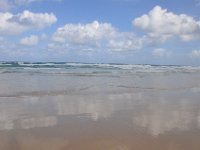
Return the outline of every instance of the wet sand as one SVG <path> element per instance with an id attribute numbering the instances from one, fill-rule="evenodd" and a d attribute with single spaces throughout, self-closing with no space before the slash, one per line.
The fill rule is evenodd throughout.
<path id="1" fill-rule="evenodd" d="M 109 76 L 105 75 L 99 76 L 79 76 L 56 74 L 11 74 L 0 74 L 0 150 L 200 150 L 200 77 L 198 73 L 174 73 L 170 74 L 154 73 L 153 74 L 147 73 L 132 75 L 119 75 Z"/>

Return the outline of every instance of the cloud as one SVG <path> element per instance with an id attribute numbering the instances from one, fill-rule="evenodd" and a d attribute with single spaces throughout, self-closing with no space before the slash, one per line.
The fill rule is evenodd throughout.
<path id="1" fill-rule="evenodd" d="M 196 58 L 200 58 L 200 50 L 193 50 L 191 54 L 192 57 Z"/>
<path id="2" fill-rule="evenodd" d="M 141 49 L 143 46 L 143 42 L 142 38 L 140 38 L 136 37 L 133 33 L 125 33 L 121 32 L 123 33 L 118 33 L 116 36 L 116 37 L 111 38 L 108 43 L 108 48 L 112 51 L 132 51 Z"/>
<path id="3" fill-rule="evenodd" d="M 23 13 L 15 15 L 11 18 L 9 20 L 11 23 L 15 23 L 20 25 L 30 27 L 28 28 L 33 28 L 42 29 L 51 25 L 57 21 L 57 20 L 56 16 L 52 13 L 48 14 L 50 13 L 33 13 L 27 10 L 26 9 Z"/>
<path id="4" fill-rule="evenodd" d="M 178 36 L 181 40 L 185 41 L 189 41 L 195 39 L 200 38 L 200 21 L 198 21 L 194 20 L 194 18 L 185 14 L 183 14 L 177 15 L 172 12 L 167 11 L 167 9 L 163 9 L 159 6 L 155 6 L 148 14 L 145 14 L 133 20 L 133 25 L 137 28 L 147 32 L 148 36 L 154 38 L 156 38 L 164 42 L 168 39 L 174 37 Z"/>
<path id="5" fill-rule="evenodd" d="M 35 45 L 33 44 L 37 44 L 37 37 L 38 39 L 38 43 L 41 39 L 42 40 L 40 36 L 33 35 L 23 38 L 24 40 L 21 39 L 19 42 L 15 42 L 9 39 L 10 38 L 0 37 L 0 51 L 1 55 L 0 56 L 0 60 L 11 61 L 18 60 L 31 61 L 42 60 L 46 57 L 48 57 L 48 52 L 43 45 Z M 53 56 L 56 54 L 52 54 Z M 21 42 L 23 43 L 20 43 Z"/>
<path id="6" fill-rule="evenodd" d="M 13 4 L 8 0 L 0 0 L 0 11 L 5 11 L 11 9 L 13 6 Z"/>
<path id="7" fill-rule="evenodd" d="M 102 39 L 111 37 L 115 35 L 116 31 L 112 26 L 111 24 L 105 23 L 100 23 L 97 21 L 95 21 L 93 22 L 85 25 L 81 24 L 67 24 L 63 27 L 59 28 L 58 29 L 54 35 L 53 38 L 54 41 L 62 43 L 66 42 L 74 44 L 78 44 L 82 45 L 89 44 L 98 44 L 98 42 Z"/>
<path id="8" fill-rule="evenodd" d="M 34 46 L 38 44 L 39 38 L 39 37 L 35 35 L 31 35 L 31 36 L 23 38 L 20 40 L 20 44 L 28 46 Z"/>
<path id="9" fill-rule="evenodd" d="M 22 13 L 18 13 L 20 14 L 15 15 L 11 13 L 0 13 L 0 23 L 1 21 L 0 28 L 0 35 L 16 35 L 28 30 L 35 29 L 42 29 L 51 25 L 57 21 L 57 20 L 56 16 L 52 13 L 34 13 L 26 10 Z"/>
<path id="10" fill-rule="evenodd" d="M 64 26 L 57 29 L 52 38 L 54 42 L 49 44 L 49 48 L 58 48 L 58 46 L 62 49 L 78 49 L 87 50 L 102 49 L 114 51 L 123 51 L 141 49 L 142 45 L 141 41 L 132 33 L 120 32 L 110 24 L 108 23 L 100 23 L 97 21 L 93 21 L 92 23 L 84 24 L 67 24 Z"/>
<path id="11" fill-rule="evenodd" d="M 168 56 L 170 55 L 170 51 L 169 53 L 166 49 L 161 48 L 157 48 L 155 49 L 154 49 L 152 54 L 157 57 L 161 57 Z"/>

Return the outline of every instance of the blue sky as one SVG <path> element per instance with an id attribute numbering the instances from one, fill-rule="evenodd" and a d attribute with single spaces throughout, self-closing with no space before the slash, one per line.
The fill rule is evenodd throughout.
<path id="1" fill-rule="evenodd" d="M 156 0 L 154 1 L 144 0 L 56 0 L 0 0 L 0 61 L 62 61 L 71 62 L 118 63 L 147 64 L 189 65 L 200 65 L 200 0 L 179 0 L 175 1 L 169 0 Z"/>

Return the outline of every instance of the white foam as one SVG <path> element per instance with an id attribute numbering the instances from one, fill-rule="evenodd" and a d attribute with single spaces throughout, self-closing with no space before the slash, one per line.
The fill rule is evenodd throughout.
<path id="1" fill-rule="evenodd" d="M 95 64 L 89 63 L 31 63 L 21 62 L 17 62 L 19 66 L 17 67 L 14 66 L 8 67 L 13 69 L 20 68 L 23 70 L 39 70 L 43 71 L 48 70 L 62 70 L 63 68 L 64 72 L 70 71 L 69 70 L 73 72 L 73 71 L 77 72 L 82 71 L 87 69 L 87 71 L 88 73 L 91 69 L 91 74 L 94 70 L 100 73 L 105 73 L 105 71 L 111 71 L 114 73 L 116 73 L 118 71 L 128 73 L 167 73 L 165 72 L 174 73 L 179 73 L 177 72 L 187 73 L 200 72 L 200 67 L 186 66 L 161 66 L 147 65 L 143 65 L 123 64 L 109 64 L 93 63 Z M 2 67 L 6 69 L 6 65 L 12 65 L 12 63 L 6 63 L 4 67 Z"/>

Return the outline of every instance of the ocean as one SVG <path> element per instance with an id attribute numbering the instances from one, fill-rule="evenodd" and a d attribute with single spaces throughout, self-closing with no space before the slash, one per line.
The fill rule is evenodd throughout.
<path id="1" fill-rule="evenodd" d="M 34 63 L 28 62 L 0 62 L 0 150 L 105 150 L 200 150 L 200 67 L 186 66 L 139 65 L 123 64 L 101 64 L 54 62 L 45 63 L 41 62 Z"/>

